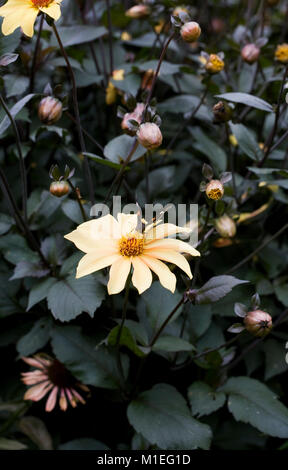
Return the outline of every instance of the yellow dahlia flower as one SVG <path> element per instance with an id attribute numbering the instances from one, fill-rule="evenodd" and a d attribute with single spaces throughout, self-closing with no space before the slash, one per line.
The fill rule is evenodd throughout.
<path id="1" fill-rule="evenodd" d="M 34 24 L 39 12 L 43 12 L 55 20 L 59 19 L 61 15 L 60 4 L 63 0 L 8 0 L 6 4 L 0 8 L 0 16 L 4 17 L 2 25 L 2 34 L 7 35 L 12 34 L 16 28 L 20 27 L 25 35 L 32 37 L 34 33 Z"/>
<path id="2" fill-rule="evenodd" d="M 132 282 L 140 294 L 150 287 L 152 282 L 152 271 L 157 275 L 162 286 L 174 293 L 176 285 L 176 277 L 161 260 L 174 264 L 182 269 L 191 280 L 192 276 L 188 261 L 181 253 L 187 253 L 193 256 L 200 256 L 200 253 L 185 242 L 167 237 L 182 232 L 190 233 L 190 229 L 179 227 L 169 223 L 147 225 L 143 232 L 138 227 L 138 215 L 120 213 L 116 219 L 109 214 L 98 219 L 91 220 L 80 225 L 73 231 L 64 237 L 71 241 L 81 250 L 86 253 L 80 261 L 77 268 L 76 278 L 80 278 L 111 265 L 108 286 L 108 294 L 116 294 L 124 289 L 131 267 L 133 268 Z"/>

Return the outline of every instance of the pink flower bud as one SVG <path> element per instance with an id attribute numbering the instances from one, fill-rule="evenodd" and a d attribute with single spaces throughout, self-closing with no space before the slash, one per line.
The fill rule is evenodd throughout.
<path id="1" fill-rule="evenodd" d="M 136 5 L 132 7 L 125 12 L 125 15 L 131 18 L 141 18 L 149 16 L 151 11 L 149 6 L 148 5 L 140 4 L 141 5 Z"/>
<path id="2" fill-rule="evenodd" d="M 247 44 L 242 48 L 241 53 L 242 59 L 246 62 L 250 64 L 252 64 L 258 60 L 260 52 L 260 48 L 253 43 L 248 43 L 250 44 Z"/>
<path id="3" fill-rule="evenodd" d="M 43 123 L 47 125 L 51 125 L 58 121 L 61 118 L 62 114 L 62 102 L 57 99 L 51 96 L 46 96 L 48 97 L 43 98 L 40 103 L 38 109 L 38 114 L 39 118 Z"/>
<path id="4" fill-rule="evenodd" d="M 262 337 L 268 334 L 272 327 L 272 317 L 267 313 L 261 310 L 255 310 L 247 313 L 247 314 L 244 318 L 244 323 L 247 331 L 248 331 L 255 336 Z"/>
<path id="5" fill-rule="evenodd" d="M 192 22 L 188 22 L 184 24 L 181 28 L 180 33 L 183 40 L 188 43 L 197 41 L 201 33 L 201 29 L 198 23 L 193 21 Z"/>

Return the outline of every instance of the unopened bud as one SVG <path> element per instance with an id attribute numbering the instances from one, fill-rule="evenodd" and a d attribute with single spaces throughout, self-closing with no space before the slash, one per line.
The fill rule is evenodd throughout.
<path id="1" fill-rule="evenodd" d="M 228 216 L 228 215 L 224 214 L 224 215 L 220 217 L 215 220 L 215 227 L 218 233 L 224 238 L 231 238 L 235 236 L 236 232 L 236 225 L 233 219 Z"/>
<path id="2" fill-rule="evenodd" d="M 125 12 L 125 15 L 131 18 L 141 18 L 149 16 L 151 11 L 149 6 L 147 5 L 139 4 L 141 5 L 136 5 L 132 7 Z"/>
<path id="3" fill-rule="evenodd" d="M 51 96 L 46 96 L 48 97 L 43 98 L 40 103 L 38 109 L 38 114 L 39 118 L 43 123 L 47 125 L 51 125 L 58 121 L 61 118 L 62 114 L 62 102 L 57 99 Z"/>
<path id="4" fill-rule="evenodd" d="M 260 49 L 257 45 L 253 43 L 249 43 L 244 46 L 241 51 L 241 55 L 243 60 L 248 63 L 251 64 L 255 63 L 258 59 L 260 54 Z"/>
<path id="5" fill-rule="evenodd" d="M 225 102 L 221 101 L 214 105 L 213 110 L 214 118 L 214 122 L 218 123 L 225 122 L 229 121 L 231 119 L 232 111 L 232 110 L 229 105 Z"/>
<path id="6" fill-rule="evenodd" d="M 69 192 L 69 185 L 67 181 L 55 181 L 51 183 L 50 188 L 50 193 L 55 196 L 57 197 L 61 197 L 65 195 Z"/>
<path id="7" fill-rule="evenodd" d="M 180 31 L 181 36 L 184 41 L 189 43 L 197 41 L 197 40 L 201 34 L 201 29 L 198 23 L 193 21 L 185 23 L 181 28 Z"/>
<path id="8" fill-rule="evenodd" d="M 214 200 L 218 200 L 222 198 L 224 194 L 224 187 L 220 180 L 212 180 L 207 184 L 206 189 L 206 194 L 208 198 Z"/>
<path id="9" fill-rule="evenodd" d="M 210 55 L 205 65 L 205 69 L 211 74 L 215 74 L 218 73 L 222 71 L 225 65 L 223 60 L 218 55 L 214 54 L 210 54 Z"/>
<path id="10" fill-rule="evenodd" d="M 136 107 L 133 112 L 129 113 L 126 113 L 123 118 L 121 124 L 121 128 L 128 134 L 132 136 L 136 135 L 136 129 L 135 131 L 132 124 L 128 121 L 132 120 L 136 121 L 139 125 L 141 124 L 143 112 L 144 112 L 145 107 L 144 103 L 137 103 Z"/>
<path id="11" fill-rule="evenodd" d="M 275 52 L 275 59 L 282 63 L 288 63 L 288 45 L 287 43 L 283 43 L 283 44 L 278 45 Z"/>
<path id="12" fill-rule="evenodd" d="M 244 323 L 247 331 L 248 331 L 255 336 L 262 337 L 268 334 L 272 328 L 272 317 L 267 313 L 261 310 L 255 310 L 247 313 L 244 319 Z"/>
<path id="13" fill-rule="evenodd" d="M 141 145 L 150 150 L 159 147 L 162 143 L 162 135 L 161 131 L 158 126 L 154 123 L 148 123 L 148 122 L 140 125 L 139 130 L 138 128 L 137 135 L 138 141 Z"/>

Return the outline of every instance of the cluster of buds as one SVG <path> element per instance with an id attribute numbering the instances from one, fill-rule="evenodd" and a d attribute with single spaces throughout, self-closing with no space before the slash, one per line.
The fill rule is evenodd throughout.
<path id="1" fill-rule="evenodd" d="M 287 43 L 283 43 L 278 45 L 275 52 L 275 59 L 279 62 L 286 64 L 288 63 L 288 45 Z"/>
<path id="2" fill-rule="evenodd" d="M 187 10 L 179 8 L 180 9 L 175 9 L 171 17 L 171 22 L 175 29 L 178 29 L 183 40 L 188 43 L 192 43 L 197 41 L 201 34 L 201 28 L 199 24 L 195 21 L 191 21 L 191 17 L 189 15 Z"/>
<path id="3" fill-rule="evenodd" d="M 162 144 L 163 137 L 160 129 L 161 119 L 157 114 L 155 104 L 155 100 L 152 100 L 151 105 L 147 107 L 143 102 L 136 102 L 136 99 L 132 95 L 126 94 L 124 97 L 124 102 L 130 112 L 126 112 L 125 108 L 119 106 L 118 109 L 117 115 L 122 119 L 121 126 L 124 131 L 130 135 L 136 135 L 138 142 L 148 150 L 152 150 L 158 147 Z M 145 91 L 142 97 L 145 102 Z"/>
<path id="4" fill-rule="evenodd" d="M 243 303 L 236 303 L 234 306 L 234 311 L 237 316 L 243 318 L 243 323 L 237 323 L 229 327 L 228 331 L 232 333 L 239 333 L 246 330 L 254 336 L 259 337 L 264 337 L 269 333 L 273 326 L 272 319 L 271 315 L 264 311 L 260 309 L 260 298 L 257 293 L 251 297 L 251 302 L 252 306 L 250 310 Z"/>
<path id="5" fill-rule="evenodd" d="M 70 170 L 70 169 L 66 164 L 65 168 L 64 173 L 65 174 L 61 175 L 58 165 L 53 165 L 50 169 L 49 175 L 52 180 L 53 180 L 51 184 L 50 185 L 50 193 L 55 196 L 58 197 L 62 197 L 68 193 L 70 189 L 69 185 L 68 180 L 74 175 L 75 169 Z"/>
<path id="6" fill-rule="evenodd" d="M 228 122 L 231 119 L 232 115 L 232 109 L 226 102 L 220 101 L 218 103 L 213 106 L 213 112 L 214 118 L 213 122 L 216 124 Z"/>
<path id="7" fill-rule="evenodd" d="M 230 181 L 232 176 L 230 172 L 224 172 L 220 177 L 220 179 L 213 179 L 214 174 L 212 169 L 210 165 L 204 164 L 202 169 L 202 173 L 204 177 L 209 182 L 203 181 L 200 184 L 200 191 L 205 192 L 207 197 L 212 200 L 216 201 L 223 198 L 224 193 L 224 184 L 229 181 Z"/>

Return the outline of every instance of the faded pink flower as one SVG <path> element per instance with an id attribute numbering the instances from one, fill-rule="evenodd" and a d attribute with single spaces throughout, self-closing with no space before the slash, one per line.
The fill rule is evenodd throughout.
<path id="1" fill-rule="evenodd" d="M 40 401 L 45 396 L 49 393 L 45 408 L 46 412 L 52 411 L 55 407 L 58 400 L 61 411 L 66 411 L 69 402 L 74 409 L 79 401 L 83 404 L 87 403 L 77 390 L 79 389 L 85 392 L 89 392 L 89 388 L 83 384 L 78 382 L 59 360 L 52 358 L 45 354 L 37 354 L 32 357 L 22 357 L 23 361 L 36 369 L 32 371 L 22 373 L 22 380 L 25 385 L 31 386 L 26 392 L 24 396 L 24 400 Z"/>

